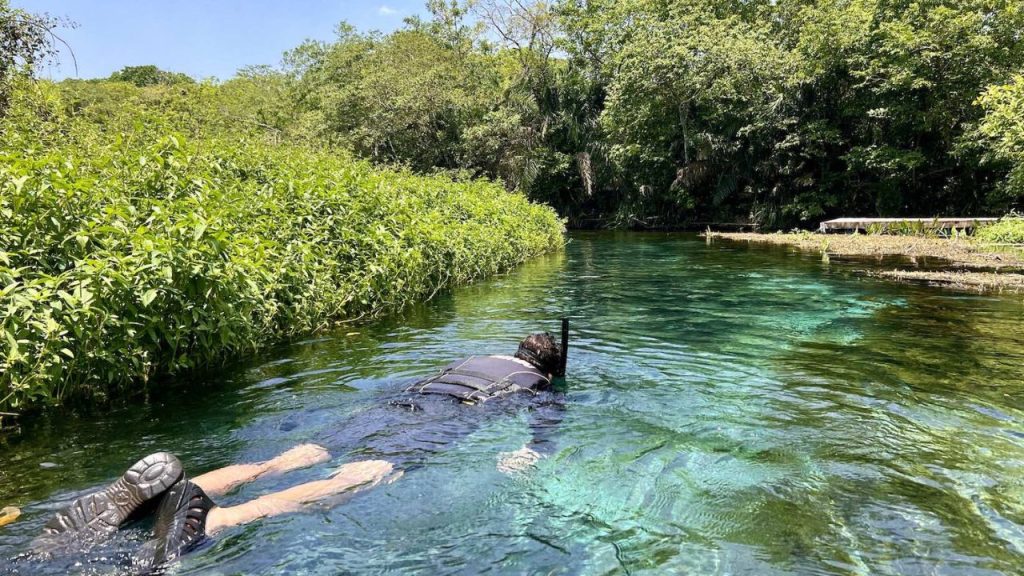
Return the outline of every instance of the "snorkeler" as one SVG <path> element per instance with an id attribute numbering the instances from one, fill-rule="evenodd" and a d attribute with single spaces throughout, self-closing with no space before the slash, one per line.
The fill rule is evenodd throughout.
<path id="1" fill-rule="evenodd" d="M 474 405 L 519 392 L 535 393 L 550 387 L 553 379 L 562 369 L 562 352 L 549 333 L 530 335 L 521 342 L 515 356 L 474 356 L 454 362 L 445 367 L 436 375 L 419 381 L 407 388 L 406 392 L 418 394 L 436 394 L 455 397 L 465 404 Z"/>
<path id="2" fill-rule="evenodd" d="M 211 498 L 226 494 L 243 483 L 328 461 L 332 457 L 327 449 L 315 444 L 300 445 L 267 462 L 229 466 L 189 479 L 177 457 L 167 453 L 155 453 L 137 462 L 110 486 L 78 498 L 48 521 L 32 549 L 40 554 L 95 544 L 110 536 L 129 520 L 156 503 L 154 536 L 132 562 L 143 570 L 160 567 L 194 548 L 210 534 L 266 517 L 295 512 L 314 502 L 336 503 L 340 497 L 399 479 L 404 470 L 415 466 L 405 455 L 416 452 L 414 438 L 398 434 L 392 437 L 377 432 L 381 428 L 404 430 L 410 416 L 427 412 L 436 416 L 440 410 L 466 412 L 470 406 L 492 405 L 496 400 L 515 396 L 536 397 L 550 390 L 554 379 L 564 376 L 568 324 L 563 319 L 561 347 L 550 334 L 532 334 L 523 340 L 514 356 L 473 356 L 450 364 L 432 376 L 410 385 L 382 407 L 383 412 L 367 414 L 366 420 L 374 430 L 357 438 L 385 438 L 384 443 L 362 445 L 358 453 L 365 458 L 342 465 L 327 479 L 305 483 L 231 507 L 219 507 Z M 497 468 L 505 472 L 525 469 L 543 456 L 539 451 L 525 445 L 518 451 L 502 454 Z M 545 429 L 552 419 L 532 423 L 536 446 L 546 442 L 537 431 Z"/>

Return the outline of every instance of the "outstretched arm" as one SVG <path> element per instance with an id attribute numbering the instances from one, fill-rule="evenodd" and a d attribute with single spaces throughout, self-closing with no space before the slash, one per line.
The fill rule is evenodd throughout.
<path id="1" fill-rule="evenodd" d="M 530 413 L 531 440 L 518 450 L 499 454 L 498 470 L 504 473 L 510 473 L 519 472 L 531 467 L 539 460 L 554 453 L 558 449 L 555 435 L 564 417 L 565 405 L 559 400 L 553 400 L 535 406 Z"/>
<path id="2" fill-rule="evenodd" d="M 557 433 L 565 414 L 566 406 L 560 399 L 554 400 L 538 405 L 531 410 L 530 418 L 531 440 L 527 447 L 540 454 L 548 456 L 557 452 Z"/>

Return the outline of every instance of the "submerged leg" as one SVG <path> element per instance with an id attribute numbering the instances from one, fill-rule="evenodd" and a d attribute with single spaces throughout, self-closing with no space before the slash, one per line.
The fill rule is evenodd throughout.
<path id="1" fill-rule="evenodd" d="M 208 496 L 216 496 L 226 494 L 239 485 L 253 481 L 265 476 L 280 474 L 288 471 L 311 466 L 329 460 L 331 456 L 326 449 L 314 444 L 304 444 L 295 447 L 270 460 L 261 463 L 241 464 L 232 465 L 203 474 L 192 479 L 193 483 L 201 487 Z"/>
<path id="2" fill-rule="evenodd" d="M 260 518 L 294 512 L 301 510 L 305 504 L 328 500 L 339 495 L 347 495 L 376 486 L 385 480 L 395 481 L 401 473 L 393 474 L 393 464 L 380 460 L 372 460 L 350 463 L 342 466 L 328 479 L 305 483 L 282 491 L 266 495 L 241 505 L 230 507 L 216 507 L 210 510 L 206 518 L 205 530 L 207 534 L 212 534 L 221 529 L 247 523 Z"/>

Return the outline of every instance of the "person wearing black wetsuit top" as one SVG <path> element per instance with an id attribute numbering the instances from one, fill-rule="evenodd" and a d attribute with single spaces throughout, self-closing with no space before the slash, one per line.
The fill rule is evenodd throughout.
<path id="1" fill-rule="evenodd" d="M 533 408 L 552 405 L 536 401 L 551 391 L 553 378 L 564 369 L 561 350 L 549 334 L 534 334 L 523 340 L 514 356 L 473 356 L 450 363 L 434 375 L 413 383 L 352 425 L 353 431 L 344 438 L 365 440 L 361 447 L 347 446 L 360 460 L 342 465 L 327 479 L 298 485 L 233 507 L 220 507 L 212 500 L 246 482 L 327 461 L 332 457 L 326 448 L 313 444 L 300 445 L 267 462 L 234 465 L 188 479 L 178 458 L 168 453 L 155 453 L 137 462 L 110 486 L 78 498 L 51 519 L 33 545 L 33 553 L 84 552 L 113 533 L 147 503 L 156 503 L 155 536 L 131 562 L 140 570 L 157 569 L 197 546 L 210 533 L 265 517 L 301 510 L 305 504 L 393 481 L 422 461 L 422 455 L 433 451 L 470 429 L 453 423 L 482 417 L 493 406 L 533 402 Z M 533 420 L 534 438 L 532 445 L 500 456 L 499 469 L 508 472 L 527 468 L 551 448 L 545 434 L 561 416 L 535 416 Z"/>
<path id="2" fill-rule="evenodd" d="M 453 362 L 434 375 L 409 386 L 405 391 L 417 394 L 438 394 L 454 397 L 468 404 L 478 404 L 518 393 L 535 395 L 539 392 L 550 389 L 553 377 L 560 361 L 559 350 L 550 334 L 533 334 L 523 340 L 514 356 L 473 356 Z"/>
<path id="3" fill-rule="evenodd" d="M 554 450 L 553 431 L 557 429 L 564 411 L 561 394 L 555 391 L 553 384 L 560 369 L 561 352 L 553 337 L 547 333 L 531 335 L 524 339 L 514 355 L 469 356 L 449 363 L 434 374 L 382 396 L 380 401 L 350 416 L 347 420 L 312 435 L 313 441 L 327 447 L 331 453 L 353 459 L 380 459 L 392 463 L 396 469 L 408 471 L 423 465 L 429 458 L 476 430 L 488 420 L 528 410 L 531 440 L 517 451 L 499 454 L 498 469 L 506 473 L 522 470 Z M 291 419 L 300 427 L 303 420 L 320 421 L 316 416 L 294 415 Z"/>

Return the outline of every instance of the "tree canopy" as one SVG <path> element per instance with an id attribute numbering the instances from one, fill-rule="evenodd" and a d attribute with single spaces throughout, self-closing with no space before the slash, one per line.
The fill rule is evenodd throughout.
<path id="1" fill-rule="evenodd" d="M 772 228 L 814 225 L 820 219 L 842 215 L 914 216 L 998 214 L 1023 207 L 1024 195 L 1020 125 L 1024 43 L 1024 7 L 1015 0 L 429 0 L 429 17 L 413 17 L 393 33 L 362 32 L 342 22 L 333 41 L 308 41 L 286 53 L 281 67 L 252 67 L 224 83 L 201 82 L 151 66 L 128 67 L 109 78 L 155 90 L 171 85 L 214 103 L 216 122 L 240 122 L 263 128 L 277 139 L 318 140 L 380 163 L 404 165 L 422 173 L 443 170 L 493 179 L 556 207 L 576 226 L 672 226 L 708 222 L 749 222 Z M 119 90 L 112 87 L 77 90 L 79 103 Z M 5 51 L 39 56 L 40 44 L 31 42 Z"/>
<path id="2" fill-rule="evenodd" d="M 475 2 L 430 2 L 431 20 L 410 19 L 405 28 L 389 35 L 363 34 L 343 25 L 335 43 L 307 43 L 290 53 L 289 68 L 297 101 L 320 134 L 377 161 L 406 163 L 418 170 L 459 169 L 494 178 L 557 206 L 578 224 L 667 225 L 701 221 L 749 221 L 776 228 L 797 225 L 840 214 L 913 215 L 997 213 L 1020 206 L 1021 187 L 1005 180 L 1018 157 L 992 149 L 999 142 L 994 125 L 999 88 L 1022 70 L 1024 15 L 1018 3 L 1007 0 L 825 0 L 731 1 L 574 0 L 522 2 L 483 0 Z"/>
<path id="3" fill-rule="evenodd" d="M 154 65 L 143 65 L 141 66 L 128 66 L 123 68 L 119 71 L 113 73 L 108 79 L 112 81 L 127 82 L 140 87 L 163 84 L 168 85 L 187 83 L 194 83 L 194 80 L 189 76 L 185 74 L 165 71 L 160 69 Z"/>

